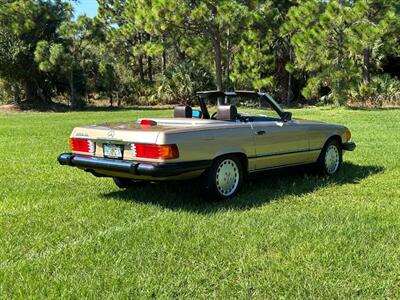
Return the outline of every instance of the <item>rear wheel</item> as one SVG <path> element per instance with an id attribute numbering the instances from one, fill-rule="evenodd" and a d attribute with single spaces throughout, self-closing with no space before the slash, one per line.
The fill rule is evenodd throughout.
<path id="1" fill-rule="evenodd" d="M 327 175 L 329 176 L 334 174 L 340 169 L 342 161 L 342 150 L 337 140 L 332 139 L 326 143 L 324 147 L 321 152 L 320 156 L 318 160 L 318 166 L 320 171 L 323 175 Z"/>
<path id="2" fill-rule="evenodd" d="M 225 199 L 230 198 L 236 195 L 242 183 L 243 179 L 243 169 L 242 164 L 239 158 L 233 155 L 228 155 L 216 159 L 209 170 L 204 174 L 203 193 L 206 198 L 211 199 Z"/>
<path id="3" fill-rule="evenodd" d="M 113 177 L 113 180 L 116 185 L 120 188 L 122 189 L 126 189 L 135 187 L 143 185 L 143 182 L 141 181 L 135 181 L 127 178 Z"/>

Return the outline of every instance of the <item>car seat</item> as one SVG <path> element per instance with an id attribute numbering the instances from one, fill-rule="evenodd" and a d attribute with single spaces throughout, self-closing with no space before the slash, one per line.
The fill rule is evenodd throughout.
<path id="1" fill-rule="evenodd" d="M 176 106 L 174 109 L 174 117 L 177 118 L 192 118 L 192 108 L 189 106 Z"/>

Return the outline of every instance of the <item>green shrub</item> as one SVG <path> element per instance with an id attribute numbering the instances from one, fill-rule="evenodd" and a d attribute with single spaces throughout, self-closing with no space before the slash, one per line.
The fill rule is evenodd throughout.
<path id="1" fill-rule="evenodd" d="M 190 103 L 194 98 L 195 92 L 201 90 L 210 89 L 213 85 L 213 80 L 211 74 L 203 68 L 192 63 L 185 62 L 171 67 L 166 70 L 164 74 L 161 75 L 157 78 L 159 83 L 156 96 L 163 102 L 170 103 Z"/>
<path id="2" fill-rule="evenodd" d="M 394 78 L 387 74 L 380 76 L 374 76 L 369 84 L 360 84 L 356 90 L 350 91 L 350 103 L 359 103 L 363 105 L 374 106 L 378 107 L 387 106 L 400 106 L 400 81 L 396 78 Z"/>
<path id="3" fill-rule="evenodd" d="M 13 93 L 13 87 L 5 81 L 0 80 L 0 105 L 9 104 L 14 103 L 15 101 Z"/>

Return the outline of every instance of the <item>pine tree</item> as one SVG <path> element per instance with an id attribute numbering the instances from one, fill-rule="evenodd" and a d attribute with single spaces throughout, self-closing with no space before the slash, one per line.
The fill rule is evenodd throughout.
<path id="1" fill-rule="evenodd" d="M 225 74 L 229 74 L 230 67 L 230 48 L 229 44 L 235 37 L 247 13 L 247 7 L 239 1 L 227 1 L 227 0 L 200 2 L 187 0 L 159 0 L 147 1 L 141 0 L 136 2 L 136 18 L 138 23 L 147 32 L 156 36 L 162 36 L 169 32 L 174 33 L 173 39 L 179 39 L 180 45 L 185 51 L 192 54 L 197 53 L 204 56 L 209 57 L 210 52 L 208 49 L 212 48 L 213 59 L 215 67 L 215 79 L 217 89 L 222 90 L 224 85 L 223 77 L 225 68 Z M 224 54 L 226 48 L 226 59 L 224 61 Z"/>
<path id="2" fill-rule="evenodd" d="M 291 84 L 292 79 L 290 74 L 285 68 L 286 63 L 291 61 L 292 57 L 292 51 L 290 42 L 291 34 L 286 32 L 281 33 L 280 28 L 286 18 L 287 12 L 292 5 L 291 1 L 261 1 L 253 3 L 249 8 L 249 15 L 246 21 L 247 26 L 243 31 L 239 45 L 239 50 L 235 57 L 235 67 L 232 78 L 238 86 L 244 86 L 248 88 L 259 89 L 267 89 L 275 94 L 280 98 L 286 98 L 286 102 L 289 106 L 292 97 Z"/>
<path id="3" fill-rule="evenodd" d="M 360 69 L 362 74 L 362 81 L 364 85 L 368 85 L 371 80 L 371 71 L 379 69 L 382 60 L 389 49 L 385 49 L 385 43 L 391 42 L 392 37 L 397 19 L 394 5 L 390 1 L 374 0 L 359 0 L 353 5 L 354 21 L 349 28 L 349 50 Z"/>
<path id="4" fill-rule="evenodd" d="M 307 83 L 302 92 L 306 98 L 320 97 L 322 87 L 330 90 L 328 97 L 338 104 L 345 103 L 350 92 L 355 89 L 362 81 L 366 84 L 370 83 L 371 69 L 378 66 L 380 61 L 384 55 L 383 39 L 393 33 L 390 26 L 395 20 L 396 13 L 391 2 L 383 0 L 360 0 L 356 1 L 332 0 L 325 2 L 314 0 L 307 0 L 289 10 L 288 21 L 283 25 L 283 30 L 293 32 L 292 44 L 293 44 L 296 62 L 287 66 L 293 72 L 302 72 L 307 74 Z"/>
<path id="5" fill-rule="evenodd" d="M 40 0 L 35 1 L 17 0 L 2 0 L 0 4 L 0 48 L 0 77 L 15 86 L 16 89 L 25 91 L 25 99 L 30 105 L 39 106 L 45 105 L 49 103 L 52 95 L 52 87 L 55 83 L 52 77 L 40 70 L 34 59 L 34 53 L 38 44 L 43 41 L 48 42 L 53 42 L 59 39 L 58 29 L 60 25 L 71 17 L 72 9 L 71 5 L 61 0 L 50 1 Z M 8 60 L 11 54 L 12 59 Z"/>
<path id="6" fill-rule="evenodd" d="M 40 70 L 49 73 L 60 73 L 65 75 L 69 84 L 70 100 L 72 108 L 76 108 L 80 105 L 79 100 L 85 90 L 83 86 L 84 82 L 83 72 L 85 63 L 89 60 L 93 59 L 93 53 L 87 52 L 99 29 L 96 25 L 93 20 L 85 16 L 79 16 L 76 21 L 67 21 L 61 24 L 59 30 L 61 37 L 60 42 L 53 42 L 43 41 L 39 42 L 35 51 L 35 60 L 38 64 Z M 78 81 L 76 77 L 81 78 Z M 76 85 L 80 85 L 79 89 Z"/>

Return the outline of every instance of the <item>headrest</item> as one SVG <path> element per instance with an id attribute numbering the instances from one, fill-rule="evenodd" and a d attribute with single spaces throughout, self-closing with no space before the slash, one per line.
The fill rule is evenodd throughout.
<path id="1" fill-rule="evenodd" d="M 192 118 L 192 108 L 189 106 L 176 106 L 174 109 L 174 117 L 177 118 Z"/>
<path id="2" fill-rule="evenodd" d="M 232 121 L 236 120 L 237 116 L 237 110 L 236 106 L 232 105 L 228 105 L 224 106 L 218 106 L 217 111 L 216 119 L 219 120 L 228 121 Z"/>

